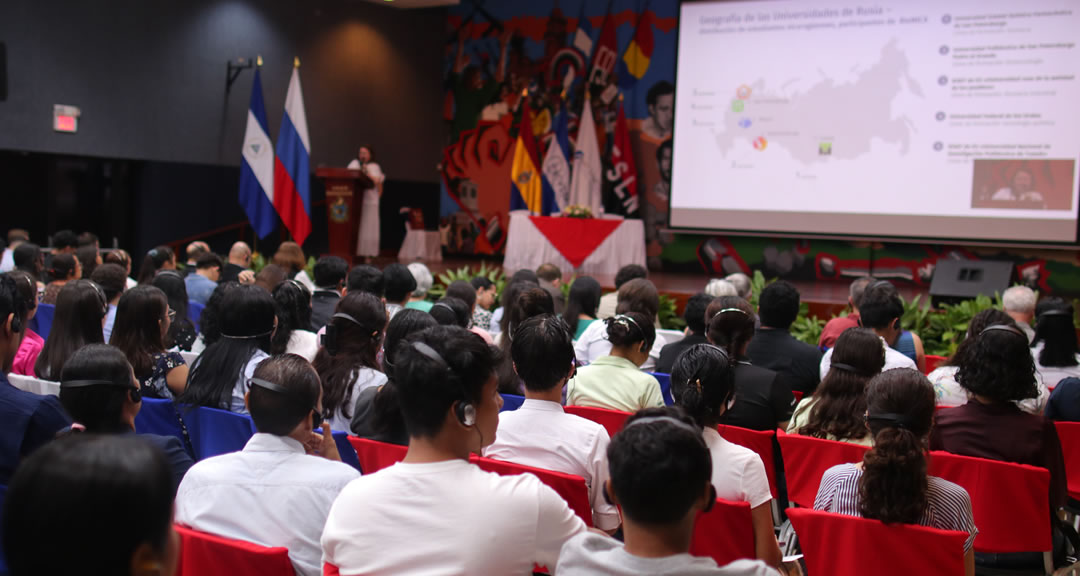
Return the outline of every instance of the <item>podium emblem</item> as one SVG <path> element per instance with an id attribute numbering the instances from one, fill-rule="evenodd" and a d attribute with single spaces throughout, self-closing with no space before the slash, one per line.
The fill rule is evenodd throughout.
<path id="1" fill-rule="evenodd" d="M 330 218 L 335 223 L 342 224 L 347 222 L 349 218 L 349 209 L 348 205 L 341 196 L 338 196 L 335 202 L 330 207 Z"/>

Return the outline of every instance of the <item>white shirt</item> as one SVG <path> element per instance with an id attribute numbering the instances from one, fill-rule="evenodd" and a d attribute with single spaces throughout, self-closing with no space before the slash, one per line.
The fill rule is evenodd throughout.
<path id="1" fill-rule="evenodd" d="M 1080 365 L 1076 366 L 1048 367 L 1042 365 L 1039 361 L 1039 356 L 1044 347 L 1044 343 L 1040 342 L 1036 346 L 1031 349 L 1035 362 L 1037 373 L 1041 375 L 1048 387 L 1056 387 L 1059 382 L 1064 378 L 1073 377 L 1080 378 Z M 1080 363 L 1080 354 L 1077 354 L 1077 359 Z"/>
<path id="2" fill-rule="evenodd" d="M 557 569 L 559 576 L 635 576 L 640 575 L 663 576 L 777 576 L 778 572 L 759 560 L 737 560 L 720 568 L 712 558 L 695 557 L 685 553 L 670 556 L 649 558 L 632 555 L 626 552 L 622 543 L 612 538 L 593 533 L 584 533 L 573 538 L 564 546 Z"/>
<path id="3" fill-rule="evenodd" d="M 600 424 L 566 413 L 560 403 L 527 398 L 517 410 L 501 413 L 495 442 L 484 450 L 484 456 L 543 469 L 581 476 L 588 487 L 593 514 L 593 524 L 601 530 L 613 530 L 620 525 L 620 517 L 617 508 L 605 500 L 603 490 L 609 475 L 606 451 L 610 440 L 607 432 Z"/>
<path id="4" fill-rule="evenodd" d="M 937 407 L 954 407 L 963 405 L 968 403 L 970 396 L 967 390 L 958 383 L 955 377 L 959 367 L 955 366 L 941 366 L 930 373 L 928 377 L 934 388 Z M 1033 414 L 1042 415 L 1050 395 L 1050 392 L 1044 383 L 1041 374 L 1036 371 L 1035 376 L 1039 397 L 1015 402 L 1021 410 Z"/>
<path id="5" fill-rule="evenodd" d="M 770 501 L 772 496 L 764 465 L 759 455 L 754 451 L 727 441 L 714 428 L 704 428 L 703 437 L 710 452 L 713 467 L 712 480 L 718 498 L 734 502 L 748 502 L 752 509 Z"/>
<path id="6" fill-rule="evenodd" d="M 309 363 L 313 361 L 319 349 L 319 338 L 315 333 L 307 330 L 293 330 L 286 348 L 286 353 L 295 354 L 305 358 Z"/>
<path id="7" fill-rule="evenodd" d="M 12 248 L 8 247 L 3 249 L 2 257 L 0 257 L 0 273 L 5 273 L 14 270 L 13 252 Z"/>
<path id="8" fill-rule="evenodd" d="M 341 493 L 330 512 L 322 537 L 324 560 L 339 568 L 341 573 L 373 576 L 392 574 L 491 575 L 531 575 L 534 563 L 554 569 L 562 545 L 575 535 L 587 531 L 584 522 L 573 513 L 561 497 L 531 474 L 504 476 L 486 472 L 462 459 L 424 464 L 399 463 L 351 482 Z"/>
<path id="9" fill-rule="evenodd" d="M 254 435 L 242 451 L 209 458 L 197 463 L 188 471 L 179 487 L 175 502 L 175 521 L 195 529 L 225 537 L 247 541 L 269 547 L 286 547 L 298 575 L 313 576 L 321 574 L 321 548 L 319 542 L 326 519 L 334 500 L 347 484 L 359 476 L 359 472 L 348 465 L 305 454 L 303 446 L 295 439 L 259 433 Z"/>
<path id="10" fill-rule="evenodd" d="M 612 347 L 607 334 L 607 324 L 601 320 L 591 323 L 574 343 L 575 354 L 578 362 L 584 365 L 590 364 L 598 358 L 609 355 Z M 651 372 L 659 359 L 660 351 L 667 342 L 661 334 L 657 333 L 656 338 L 649 352 L 649 357 L 641 367 L 642 371 Z"/>
<path id="11" fill-rule="evenodd" d="M 359 170 L 363 170 L 368 177 L 373 181 L 376 187 L 385 180 L 385 176 L 380 167 L 377 163 L 369 161 L 363 168 L 358 158 L 354 158 L 347 166 L 348 169 Z"/>
<path id="12" fill-rule="evenodd" d="M 348 397 L 348 416 L 345 415 L 345 406 L 339 406 L 335 411 L 330 421 L 332 430 L 350 431 L 351 418 L 355 411 L 355 403 L 361 391 L 370 387 L 383 385 L 388 381 L 387 376 L 383 373 L 368 367 L 362 367 L 357 371 L 351 387 L 351 392 Z"/>
<path id="13" fill-rule="evenodd" d="M 115 323 L 117 311 L 117 306 L 113 304 L 109 304 L 104 323 L 103 330 L 104 343 L 109 343 Z"/>
<path id="14" fill-rule="evenodd" d="M 314 292 L 316 290 L 316 286 L 305 270 L 300 270 L 293 279 L 298 282 L 307 287 L 310 292 Z"/>
<path id="15" fill-rule="evenodd" d="M 886 345 L 882 338 L 882 342 L 885 349 L 885 362 L 881 372 L 899 368 L 908 368 L 917 370 L 917 366 L 915 362 L 905 355 Z M 835 348 L 830 348 L 824 355 L 821 361 L 820 368 L 820 377 L 823 381 L 831 366 L 831 357 Z"/>
<path id="16" fill-rule="evenodd" d="M 249 383 L 258 364 L 263 360 L 271 356 L 262 350 L 257 348 L 252 354 L 234 386 L 231 399 L 230 411 L 244 414 L 248 413 L 245 402 L 245 398 L 246 394 L 249 389 Z"/>

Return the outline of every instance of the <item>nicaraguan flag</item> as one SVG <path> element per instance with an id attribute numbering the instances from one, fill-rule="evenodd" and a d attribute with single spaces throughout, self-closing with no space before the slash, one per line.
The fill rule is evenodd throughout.
<path id="1" fill-rule="evenodd" d="M 259 68 L 256 68 L 242 150 L 242 159 L 239 192 L 239 201 L 258 237 L 263 238 L 270 234 L 276 226 L 277 219 L 273 202 L 274 188 L 275 156 L 268 129 Z"/>
<path id="2" fill-rule="evenodd" d="M 554 136 L 543 160 L 542 175 L 543 196 L 542 207 L 542 216 L 557 212 L 569 205 L 570 187 L 570 176 L 568 126 L 567 113 L 565 107 L 561 107 L 554 121 Z"/>
<path id="3" fill-rule="evenodd" d="M 277 155 L 274 172 L 274 186 L 273 203 L 281 219 L 292 235 L 295 242 L 302 245 L 311 231 L 310 180 L 309 162 L 310 144 L 299 74 L 299 61 L 297 60 L 292 73 L 285 104 L 285 113 L 282 120 L 276 148 Z"/>
<path id="4" fill-rule="evenodd" d="M 542 203 L 542 187 L 538 149 L 532 129 L 531 112 L 526 95 L 522 97 L 522 114 L 518 136 L 516 142 L 511 172 L 512 181 L 510 210 L 528 209 L 532 214 L 541 214 L 543 208 Z"/>

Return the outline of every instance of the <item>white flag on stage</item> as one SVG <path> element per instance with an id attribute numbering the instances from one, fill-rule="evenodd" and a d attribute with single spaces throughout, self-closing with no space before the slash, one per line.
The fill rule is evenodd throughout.
<path id="1" fill-rule="evenodd" d="M 573 162 L 570 196 L 570 204 L 585 206 L 591 209 L 593 215 L 599 217 L 602 209 L 601 196 L 602 168 L 600 152 L 590 100 L 586 99 L 582 116 L 579 125 Z"/>

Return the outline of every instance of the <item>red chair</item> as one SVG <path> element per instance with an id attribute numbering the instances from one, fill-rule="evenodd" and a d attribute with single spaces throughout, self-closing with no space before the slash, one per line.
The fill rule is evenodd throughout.
<path id="1" fill-rule="evenodd" d="M 1065 464 L 1069 498 L 1080 501 L 1080 423 L 1074 422 L 1055 422 L 1057 432 L 1061 446 Z"/>
<path id="2" fill-rule="evenodd" d="M 349 436 L 348 440 L 355 450 L 362 474 L 371 474 L 403 460 L 408 450 L 407 446 L 386 443 L 368 439 Z"/>
<path id="3" fill-rule="evenodd" d="M 794 390 L 793 389 L 792 393 L 794 397 L 796 404 L 802 400 L 804 396 L 804 394 L 802 391 Z"/>
<path id="4" fill-rule="evenodd" d="M 965 560 L 964 544 L 969 535 L 965 532 L 949 531 L 914 525 L 887 525 L 879 521 L 800 508 L 787 509 L 787 514 L 798 537 L 805 558 L 807 573 L 811 575 L 850 576 L 873 574 L 880 576 L 903 576 L 929 574 L 945 576 L 961 576 L 965 574 Z"/>
<path id="5" fill-rule="evenodd" d="M 220 537 L 177 525 L 175 528 L 181 539 L 181 549 L 175 573 L 180 576 L 294 576 L 295 572 L 285 547 L 265 547 L 252 543 Z"/>
<path id="6" fill-rule="evenodd" d="M 940 366 L 944 364 L 947 358 L 943 356 L 929 355 L 925 355 L 925 374 L 928 374 Z"/>
<path id="7" fill-rule="evenodd" d="M 740 559 L 755 559 L 756 553 L 750 503 L 744 502 L 731 502 L 718 498 L 711 512 L 699 514 L 696 520 L 690 551 L 691 556 L 711 557 L 721 566 Z"/>
<path id="8" fill-rule="evenodd" d="M 483 470 L 505 476 L 527 473 L 533 474 L 542 482 L 557 492 L 567 503 L 572 510 L 590 527 L 592 526 L 592 512 L 588 489 L 583 478 L 579 476 L 528 466 L 511 462 L 498 460 L 472 455 L 469 460 Z"/>
<path id="9" fill-rule="evenodd" d="M 1047 574 L 1053 573 L 1052 545 L 1052 532 L 1049 509 L 1049 471 L 1043 468 L 958 455 L 936 451 L 930 454 L 928 473 L 959 485 L 967 491 L 971 500 L 975 524 L 980 529 L 973 546 L 976 552 L 1001 553 L 1043 551 Z"/>
<path id="10" fill-rule="evenodd" d="M 565 406 L 565 413 L 573 414 L 600 424 L 606 429 L 611 438 L 620 430 L 631 413 L 622 411 L 591 407 L 573 406 Z"/>
<path id="11" fill-rule="evenodd" d="M 749 449 L 757 453 L 763 462 L 768 479 L 771 493 L 774 500 L 779 498 L 777 484 L 777 472 L 775 464 L 775 446 L 774 442 L 777 435 L 777 431 L 757 431 L 733 426 L 719 425 L 717 429 L 721 436 L 732 443 Z"/>
<path id="12" fill-rule="evenodd" d="M 868 447 L 844 442 L 839 442 L 790 434 L 782 434 L 777 437 L 780 447 L 783 461 L 789 501 L 805 508 L 812 508 L 824 473 L 833 466 L 840 464 L 861 462 Z"/>

